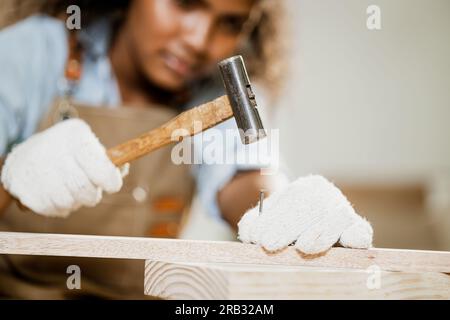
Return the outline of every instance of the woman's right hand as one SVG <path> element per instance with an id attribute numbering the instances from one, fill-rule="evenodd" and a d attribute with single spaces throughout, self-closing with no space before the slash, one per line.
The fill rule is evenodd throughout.
<path id="1" fill-rule="evenodd" d="M 71 119 L 59 123 L 48 129 L 34 135 L 22 143 L 16 146 L 6 158 L 1 175 L 1 181 L 5 189 L 22 204 L 36 213 L 50 217 L 65 217 L 82 206 L 94 207 L 101 201 L 103 191 L 110 193 L 118 192 L 122 186 L 124 173 L 111 162 L 104 147 L 85 122 L 79 119 Z"/>

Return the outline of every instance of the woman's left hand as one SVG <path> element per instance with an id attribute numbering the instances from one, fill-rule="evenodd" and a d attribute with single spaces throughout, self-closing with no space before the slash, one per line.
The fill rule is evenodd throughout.
<path id="1" fill-rule="evenodd" d="M 356 248 L 370 248 L 372 244 L 373 231 L 369 222 L 357 214 L 346 198 L 338 188 L 321 176 L 310 176 L 300 178 L 281 190 L 275 192 L 263 202 L 263 211 L 259 213 L 259 207 L 252 208 L 243 216 L 238 225 L 238 235 L 240 240 L 246 243 L 258 244 L 269 251 L 278 251 L 292 244 L 300 251 L 306 254 L 316 254 L 329 250 L 337 241 L 345 247 Z"/>

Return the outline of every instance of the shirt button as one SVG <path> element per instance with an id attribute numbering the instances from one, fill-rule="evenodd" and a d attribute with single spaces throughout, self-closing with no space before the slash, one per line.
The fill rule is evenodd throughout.
<path id="1" fill-rule="evenodd" d="M 133 198 L 138 202 L 140 203 L 144 202 L 147 198 L 148 194 L 147 192 L 144 188 L 140 187 L 137 187 L 133 189 L 132 194 Z"/>

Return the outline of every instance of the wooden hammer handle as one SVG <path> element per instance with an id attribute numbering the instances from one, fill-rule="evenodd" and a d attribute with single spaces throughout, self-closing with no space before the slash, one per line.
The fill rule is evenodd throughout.
<path id="1" fill-rule="evenodd" d="M 205 104 L 199 106 L 182 113 L 163 125 L 136 138 L 109 149 L 107 152 L 110 159 L 117 166 L 121 166 L 139 158 L 155 150 L 172 143 L 181 141 L 184 137 L 191 136 L 208 129 L 232 117 L 233 113 L 227 96 L 225 95 Z"/>

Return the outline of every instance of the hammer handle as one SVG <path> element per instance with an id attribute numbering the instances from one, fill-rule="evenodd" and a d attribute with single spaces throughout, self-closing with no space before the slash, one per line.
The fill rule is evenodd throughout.
<path id="1" fill-rule="evenodd" d="M 223 122 L 234 115 L 227 96 L 226 95 L 204 104 L 196 107 L 182 113 L 161 126 L 138 137 L 109 149 L 107 153 L 112 162 L 119 167 L 123 165 L 139 158 L 151 152 L 169 144 L 180 141 L 187 136 L 192 136 Z M 176 129 L 178 141 L 171 137 Z"/>

